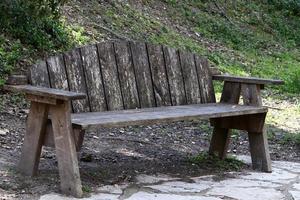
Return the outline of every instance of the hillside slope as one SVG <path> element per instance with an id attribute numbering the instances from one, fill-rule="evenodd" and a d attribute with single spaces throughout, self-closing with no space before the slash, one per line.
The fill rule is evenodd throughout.
<path id="1" fill-rule="evenodd" d="M 298 0 L 268 0 L 264 1 L 228 0 L 212 1 L 194 0 L 70 0 L 61 10 L 62 17 L 58 22 L 51 18 L 46 18 L 44 23 L 36 25 L 32 22 L 24 21 L 25 25 L 21 24 L 20 29 L 20 22 L 15 23 L 15 29 L 2 29 L 0 36 L 0 86 L 2 74 L 7 74 L 12 67 L 16 73 L 25 73 L 27 67 L 37 59 L 61 51 L 65 51 L 71 48 L 89 43 L 98 42 L 111 39 L 116 40 L 138 40 L 185 49 L 207 56 L 212 63 L 225 73 L 247 76 L 254 76 L 283 79 L 287 84 L 278 86 L 264 92 L 265 105 L 279 109 L 270 109 L 268 123 L 289 132 L 300 132 L 300 33 L 300 5 Z M 220 93 L 220 85 L 216 84 L 216 91 Z M 26 13 L 24 15 L 30 18 L 30 14 Z M 0 111 L 2 102 L 0 96 Z M 21 14 L 19 20 L 23 19 Z M 22 26 L 27 29 L 23 31 Z M 18 14 L 20 10 L 15 10 Z"/>
<path id="2" fill-rule="evenodd" d="M 224 72 L 241 75 L 248 75 L 272 78 L 280 78 L 285 80 L 286 84 L 278 89 L 291 93 L 300 93 L 300 37 L 299 33 L 300 29 L 300 5 L 295 3 L 294 7 L 286 1 L 267 1 L 270 3 L 261 3 L 261 1 L 225 1 L 212 1 L 208 2 L 197 0 L 156 0 L 106 1 L 92 0 L 88 1 L 78 0 L 71 0 L 63 12 L 68 22 L 83 27 L 91 42 L 109 39 L 132 39 L 157 43 L 190 50 L 206 56 Z"/>

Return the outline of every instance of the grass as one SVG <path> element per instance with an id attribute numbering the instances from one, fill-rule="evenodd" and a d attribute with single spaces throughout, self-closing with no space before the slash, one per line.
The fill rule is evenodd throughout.
<path id="1" fill-rule="evenodd" d="M 120 33 L 124 31 L 132 38 L 149 41 L 149 42 L 163 44 L 178 48 L 187 49 L 206 56 L 224 72 L 239 75 L 254 76 L 283 79 L 287 84 L 274 88 L 286 93 L 296 93 L 300 92 L 300 55 L 299 47 L 300 43 L 299 28 L 300 18 L 289 13 L 272 3 L 262 3 L 258 1 L 247 2 L 245 1 L 236 1 L 235 7 L 225 6 L 220 0 L 218 5 L 227 10 L 225 18 L 220 10 L 210 3 L 203 1 L 190 1 L 164 0 L 164 5 L 166 9 L 164 9 L 165 14 L 156 18 L 135 8 L 134 5 L 119 3 L 107 8 L 104 14 L 105 21 L 115 30 Z M 180 26 L 185 27 L 189 30 L 190 34 L 188 35 L 174 28 L 173 24 L 179 24 Z M 156 1 L 147 1 L 144 6 L 152 8 Z M 166 23 L 163 19 L 168 17 L 172 24 Z M 209 49 L 210 45 L 216 45 L 220 47 Z M 203 40 L 209 44 L 203 44 Z"/>
<path id="2" fill-rule="evenodd" d="M 193 164 L 195 164 L 201 167 L 212 169 L 220 171 L 239 171 L 246 165 L 241 161 L 240 161 L 233 157 L 230 157 L 226 158 L 223 160 L 214 155 L 210 155 L 207 153 L 201 153 L 196 156 L 192 157 L 189 161 Z"/>

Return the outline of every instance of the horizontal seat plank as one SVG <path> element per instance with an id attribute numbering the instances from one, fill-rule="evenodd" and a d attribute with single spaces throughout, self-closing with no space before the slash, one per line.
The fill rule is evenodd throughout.
<path id="1" fill-rule="evenodd" d="M 4 85 L 4 90 L 15 92 L 22 92 L 27 94 L 34 95 L 42 97 L 46 97 L 54 99 L 63 100 L 71 100 L 82 99 L 86 98 L 86 95 L 84 93 L 80 93 L 62 90 L 60 89 L 54 89 L 50 88 L 33 86 L 29 85 Z"/>
<path id="2" fill-rule="evenodd" d="M 252 77 L 242 77 L 238 76 L 224 75 L 214 75 L 212 76 L 213 80 L 225 81 L 234 82 L 244 83 L 257 84 L 263 85 L 266 84 L 272 84 L 277 85 L 284 84 L 284 81 L 280 80 L 267 79 Z"/>
<path id="3" fill-rule="evenodd" d="M 75 127 L 79 127 L 83 129 L 107 128 L 116 127 L 121 127 L 133 125 L 144 125 L 170 122 L 183 120 L 202 119 L 216 118 L 234 116 L 254 114 L 267 112 L 267 108 L 261 107 L 239 105 L 227 104 L 213 103 L 211 104 L 197 104 L 177 106 L 171 106 L 150 108 L 136 109 L 116 111 L 100 112 L 84 113 L 80 113 L 72 114 L 72 123 Z"/>

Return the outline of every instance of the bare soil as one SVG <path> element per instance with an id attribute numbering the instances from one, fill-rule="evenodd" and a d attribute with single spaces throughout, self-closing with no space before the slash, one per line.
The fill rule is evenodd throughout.
<path id="1" fill-rule="evenodd" d="M 212 131 L 208 121 L 187 121 L 168 124 L 147 126 L 136 126 L 117 129 L 102 129 L 95 132 L 90 132 L 86 134 L 83 147 L 79 155 L 81 175 L 85 191 L 89 193 L 102 184 L 117 184 L 121 182 L 132 182 L 137 174 L 154 174 L 161 173 L 181 177 L 197 176 L 207 174 L 223 174 L 217 169 L 212 166 L 196 165 L 189 162 L 190 158 L 201 152 L 208 150 L 210 138 Z M 19 160 L 25 127 L 26 118 L 28 111 L 28 104 L 22 98 L 3 95 L 4 106 L 0 111 L 0 199 L 37 199 L 40 195 L 52 192 L 59 192 L 59 180 L 58 176 L 57 163 L 54 150 L 50 148 L 44 148 L 41 159 L 39 174 L 36 178 L 27 178 L 20 175 L 16 170 L 16 166 Z M 295 144 L 281 143 L 281 136 L 278 135 L 269 141 L 272 160 L 283 160 L 300 162 L 300 147 Z M 249 154 L 247 134 L 234 132 L 232 135 L 232 141 L 228 152 L 232 154 Z M 268 127 L 275 130 L 277 127 Z M 248 169 L 250 166 L 243 166 Z M 280 132 L 279 128 L 276 132 Z"/>

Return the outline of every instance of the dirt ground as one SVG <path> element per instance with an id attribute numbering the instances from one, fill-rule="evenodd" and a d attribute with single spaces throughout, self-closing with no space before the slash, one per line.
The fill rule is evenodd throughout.
<path id="1" fill-rule="evenodd" d="M 189 159 L 200 152 L 207 151 L 212 131 L 208 121 L 186 121 L 168 124 L 147 126 L 136 126 L 117 129 L 102 129 L 95 132 L 90 132 L 86 134 L 84 144 L 82 150 L 79 154 L 80 164 L 80 168 L 84 189 L 87 194 L 103 184 L 116 184 L 120 182 L 131 182 L 137 174 L 154 174 L 161 173 L 181 177 L 195 176 L 220 173 L 217 169 L 213 169 L 209 166 L 200 166 L 190 163 Z M 59 183 L 57 165 L 54 150 L 50 148 L 44 148 L 41 159 L 39 175 L 34 178 L 27 178 L 18 174 L 15 167 L 19 159 L 23 137 L 25 130 L 25 123 L 28 110 L 28 105 L 22 98 L 18 99 L 8 97 L 4 95 L 5 106 L 0 110 L 0 199 L 38 199 L 39 195 L 53 192 L 59 192 Z M 272 160 L 283 160 L 300 162 L 300 147 L 295 144 L 284 143 L 280 142 L 281 134 L 274 137 L 270 138 L 270 149 Z M 243 133 L 238 134 L 236 131 L 232 135 L 231 148 L 227 151 L 232 154 L 249 154 L 247 134 Z M 277 127 L 269 127 L 273 129 Z"/>

